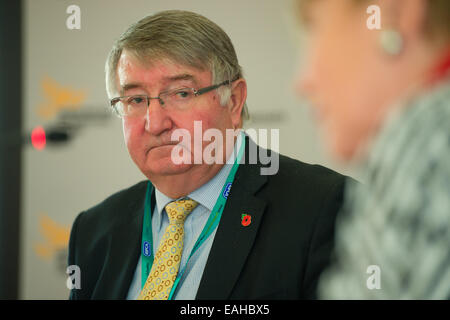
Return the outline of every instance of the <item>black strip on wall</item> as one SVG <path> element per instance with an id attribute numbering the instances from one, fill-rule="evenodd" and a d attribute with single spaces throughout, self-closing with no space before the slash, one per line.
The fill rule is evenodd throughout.
<path id="1" fill-rule="evenodd" d="M 21 199 L 21 185 L 22 147 L 21 143 L 22 121 L 22 1 L 10 1 L 0 0 L 0 7 L 0 299 L 19 299 L 19 266 Z"/>

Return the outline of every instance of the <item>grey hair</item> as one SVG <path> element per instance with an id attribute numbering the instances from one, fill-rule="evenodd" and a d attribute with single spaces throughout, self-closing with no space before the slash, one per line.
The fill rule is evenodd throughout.
<path id="1" fill-rule="evenodd" d="M 168 60 L 201 70 L 210 70 L 214 84 L 243 77 L 243 73 L 232 43 L 226 33 L 217 25 L 205 17 L 192 12 L 179 10 L 169 10 L 147 16 L 129 27 L 114 44 L 107 58 L 105 67 L 106 79 L 106 89 L 110 99 L 117 93 L 116 80 L 118 62 L 124 49 L 141 61 L 148 62 L 162 60 Z M 221 86 L 218 90 L 221 105 L 226 105 L 231 95 L 231 86 Z M 249 119 L 247 104 L 245 102 L 241 114 L 242 121 Z"/>

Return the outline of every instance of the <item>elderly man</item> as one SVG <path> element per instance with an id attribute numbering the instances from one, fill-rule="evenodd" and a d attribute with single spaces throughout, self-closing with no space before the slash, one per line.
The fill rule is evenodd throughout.
<path id="1" fill-rule="evenodd" d="M 107 89 L 114 112 L 122 118 L 124 137 L 130 156 L 147 179 L 108 198 L 98 205 L 80 214 L 73 224 L 69 248 L 69 264 L 81 267 L 81 288 L 72 289 L 70 298 L 75 299 L 281 299 L 314 298 L 318 277 L 327 264 L 331 253 L 335 216 L 341 204 L 345 177 L 321 166 L 305 164 L 270 151 L 279 161 L 278 171 L 272 175 L 260 174 L 264 166 L 259 160 L 252 164 L 252 149 L 258 156 L 262 150 L 240 130 L 247 115 L 246 98 L 247 88 L 232 43 L 223 30 L 203 16 L 185 11 L 165 11 L 145 18 L 130 27 L 114 45 L 106 63 Z M 208 141 L 174 140 L 174 136 L 194 137 L 199 129 L 202 137 L 211 129 L 229 139 L 220 142 L 219 135 Z M 212 161 L 198 158 L 197 151 L 213 144 Z M 184 153 L 189 161 L 179 161 L 179 153 Z M 236 133 L 229 138 L 229 129 Z"/>

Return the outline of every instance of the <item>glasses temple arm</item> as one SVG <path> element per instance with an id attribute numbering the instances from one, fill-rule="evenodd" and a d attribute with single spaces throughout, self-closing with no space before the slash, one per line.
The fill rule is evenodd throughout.
<path id="1" fill-rule="evenodd" d="M 200 89 L 195 92 L 196 95 L 200 95 L 208 92 L 218 88 L 224 85 L 227 85 L 231 83 L 230 79 L 225 81 L 219 84 L 214 85 L 204 88 Z"/>

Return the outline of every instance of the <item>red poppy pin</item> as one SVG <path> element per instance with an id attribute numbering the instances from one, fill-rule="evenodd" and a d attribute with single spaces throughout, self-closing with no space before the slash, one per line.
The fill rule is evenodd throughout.
<path id="1" fill-rule="evenodd" d="M 245 227 L 250 225 L 251 223 L 251 215 L 246 214 L 242 214 L 241 217 L 241 222 L 242 226 L 244 226 Z"/>

